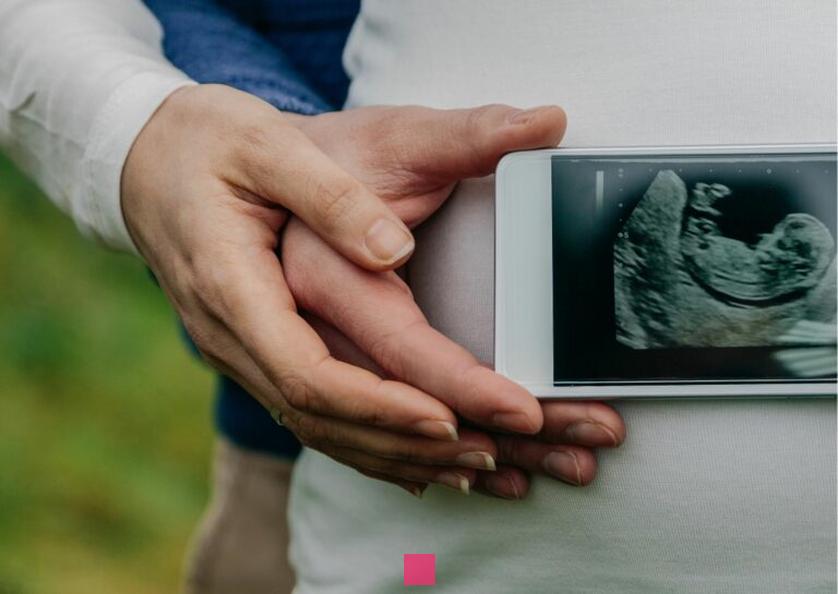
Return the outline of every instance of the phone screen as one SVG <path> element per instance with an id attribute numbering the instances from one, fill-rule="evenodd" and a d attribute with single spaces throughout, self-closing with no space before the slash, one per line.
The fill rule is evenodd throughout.
<path id="1" fill-rule="evenodd" d="M 825 154 L 602 157 L 552 156 L 554 385 L 595 383 L 682 383 L 781 382 L 829 380 L 836 378 L 836 154 Z"/>

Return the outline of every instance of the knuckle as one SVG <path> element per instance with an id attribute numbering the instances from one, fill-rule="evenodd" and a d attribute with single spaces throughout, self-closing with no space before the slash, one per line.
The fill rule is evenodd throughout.
<path id="1" fill-rule="evenodd" d="M 307 415 L 301 415 L 294 421 L 292 429 L 295 435 L 305 447 L 315 447 L 319 444 L 317 427 L 318 423 L 317 419 Z"/>
<path id="2" fill-rule="evenodd" d="M 260 125 L 253 121 L 250 121 L 241 125 L 239 129 L 241 147 L 246 151 L 255 152 L 260 152 L 265 150 L 271 146 L 270 136 L 267 129 L 264 125 Z"/>
<path id="3" fill-rule="evenodd" d="M 424 319 L 416 319 L 395 331 L 385 334 L 370 341 L 369 354 L 381 367 L 396 377 L 405 377 L 405 363 L 408 358 L 408 344 L 406 338 L 415 333 L 416 329 L 425 324 Z"/>
<path id="4" fill-rule="evenodd" d="M 399 146 L 403 143 L 396 142 L 402 135 L 404 119 L 408 109 L 412 111 L 412 108 L 385 106 L 373 107 L 375 118 L 370 120 L 357 131 L 361 141 L 360 146 L 377 147 L 384 147 L 388 150 Z"/>
<path id="5" fill-rule="evenodd" d="M 209 258 L 196 258 L 194 264 L 194 273 L 192 283 L 192 290 L 201 307 L 219 317 L 224 317 L 227 312 L 235 310 L 234 296 L 235 289 L 238 285 L 236 267 L 225 262 L 221 258 L 211 257 Z"/>
<path id="6" fill-rule="evenodd" d="M 288 374 L 282 379 L 281 386 L 283 395 L 291 406 L 295 409 L 302 412 L 309 412 L 313 410 L 314 399 L 314 391 L 305 379 L 296 374 Z"/>
<path id="7" fill-rule="evenodd" d="M 184 324 L 191 339 L 196 348 L 204 360 L 214 368 L 219 369 L 226 369 L 224 350 L 220 338 L 216 332 L 202 326 L 193 324 Z"/>
<path id="8" fill-rule="evenodd" d="M 400 277 L 396 277 L 391 285 L 395 293 L 399 296 L 404 298 L 408 298 L 412 301 L 414 299 L 414 295 L 412 290 L 408 284 Z"/>
<path id="9" fill-rule="evenodd" d="M 479 106 L 468 110 L 465 120 L 465 130 L 471 137 L 482 137 L 487 121 L 495 121 L 499 115 L 504 114 L 510 109 L 507 105 L 496 103 Z"/>
<path id="10" fill-rule="evenodd" d="M 364 400 L 359 400 L 351 404 L 350 416 L 353 421 L 361 425 L 374 426 L 383 426 L 387 424 L 388 420 L 388 416 L 385 411 L 376 406 L 370 406 L 368 402 Z"/>
<path id="11" fill-rule="evenodd" d="M 226 367 L 225 363 L 221 357 L 210 348 L 200 344 L 196 343 L 197 349 L 204 361 L 214 369 L 219 370 L 224 370 Z"/>
<path id="12" fill-rule="evenodd" d="M 497 122 L 502 115 L 508 111 L 510 107 L 500 104 L 488 104 L 469 110 L 465 117 L 463 138 L 467 139 L 466 146 L 468 154 L 463 156 L 469 161 L 471 169 L 480 169 L 489 143 L 487 136 L 487 130 L 494 130 L 498 126 L 489 126 L 493 122 Z"/>
<path id="13" fill-rule="evenodd" d="M 398 460 L 416 463 L 430 463 L 433 456 L 430 452 L 426 452 L 410 439 L 397 440 L 392 444 L 390 450 L 392 454 L 386 458 L 393 460 Z"/>
<path id="14" fill-rule="evenodd" d="M 326 184 L 317 182 L 316 193 L 318 197 L 321 221 L 328 231 L 333 231 L 343 222 L 357 205 L 358 201 L 359 188 L 357 184 L 350 180 L 345 180 Z"/>
<path id="15" fill-rule="evenodd" d="M 373 360 L 377 362 L 384 370 L 396 377 L 404 377 L 404 363 L 403 354 L 406 347 L 399 341 L 391 338 L 384 341 L 380 341 L 373 344 L 370 350 Z"/>
<path id="16" fill-rule="evenodd" d="M 517 451 L 516 444 L 513 438 L 503 436 L 499 436 L 496 441 L 497 451 L 497 458 L 498 462 L 509 463 L 514 464 L 517 457 Z"/>
<path id="17" fill-rule="evenodd" d="M 461 401 L 464 405 L 471 406 L 478 405 L 482 399 L 483 389 L 479 376 L 485 373 L 486 369 L 476 362 L 469 361 L 462 369 L 459 374 L 460 382 L 459 386 L 461 395 Z"/>
<path id="18" fill-rule="evenodd" d="M 263 108 L 257 103 L 248 108 L 249 115 L 246 120 L 237 124 L 234 129 L 236 137 L 236 141 L 233 145 L 231 160 L 236 171 L 245 171 L 256 189 L 264 189 L 271 186 L 271 180 L 277 176 L 276 163 L 276 158 L 282 151 L 282 144 L 277 140 L 285 137 L 285 123 L 276 119 L 276 114 L 270 109 L 263 112 L 261 117 L 253 117 L 252 110 Z"/>
<path id="19" fill-rule="evenodd" d="M 241 161 L 254 176 L 268 178 L 275 175 L 275 169 L 270 166 L 271 159 L 257 158 L 276 153 L 277 141 L 286 124 L 277 118 L 272 109 L 264 110 L 259 117 L 252 113 L 254 109 L 262 109 L 261 102 L 249 106 L 248 114 L 244 120 L 237 123 L 236 128 L 237 142 L 233 145 Z"/>
<path id="20" fill-rule="evenodd" d="M 497 106 L 497 104 L 487 104 L 468 110 L 465 121 L 465 127 L 467 131 L 472 132 L 479 131 L 481 128 L 481 123 Z"/>

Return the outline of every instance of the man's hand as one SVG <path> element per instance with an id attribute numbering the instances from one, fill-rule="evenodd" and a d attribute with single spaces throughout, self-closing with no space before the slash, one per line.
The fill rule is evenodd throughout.
<path id="1" fill-rule="evenodd" d="M 457 417 L 440 400 L 409 384 L 382 378 L 369 371 L 336 360 L 314 330 L 298 314 L 275 251 L 279 233 L 290 211 L 344 257 L 370 270 L 389 270 L 405 261 L 414 245 L 407 227 L 376 195 L 322 152 L 311 140 L 276 109 L 249 95 L 221 86 L 200 86 L 178 90 L 160 108 L 140 134 L 127 159 L 122 179 L 122 203 L 128 230 L 205 358 L 216 368 L 236 380 L 306 443 L 346 448 L 392 459 L 418 459 L 435 466 L 438 477 L 450 466 L 480 468 L 493 467 L 494 443 L 481 434 L 457 430 Z M 497 426 L 510 430 L 539 431 L 542 413 L 533 397 L 519 389 L 495 394 L 491 400 Z M 297 273 L 317 278 L 322 272 L 315 261 L 309 269 Z M 461 475 L 439 478 L 461 487 Z"/>
<path id="2" fill-rule="evenodd" d="M 539 432 L 536 437 L 497 435 L 498 471 L 467 475 L 471 485 L 499 496 L 516 499 L 525 496 L 529 484 L 525 471 L 542 472 L 579 486 L 591 482 L 597 468 L 591 447 L 617 447 L 625 437 L 625 428 L 617 412 L 602 403 L 551 402 L 543 404 L 544 425 L 540 432 L 528 415 L 498 423 L 498 398 L 522 389 L 481 365 L 466 351 L 430 327 L 401 279 L 394 273 L 369 273 L 350 263 L 316 237 L 300 220 L 291 220 L 283 239 L 283 261 L 291 290 L 300 305 L 320 319 L 311 319 L 338 358 L 396 377 L 431 394 L 462 415 L 486 427 L 508 429 L 511 424 L 521 433 Z M 457 180 L 491 173 L 504 152 L 557 145 L 565 129 L 564 112 L 552 106 L 524 112 L 497 105 L 468 110 L 444 111 L 414 107 L 364 108 L 294 121 L 332 158 L 383 199 L 411 227 L 431 215 L 449 196 Z M 405 481 L 417 490 L 433 480 L 434 474 L 419 458 L 399 460 L 357 452 L 350 447 L 316 444 L 328 454 L 375 477 Z"/>

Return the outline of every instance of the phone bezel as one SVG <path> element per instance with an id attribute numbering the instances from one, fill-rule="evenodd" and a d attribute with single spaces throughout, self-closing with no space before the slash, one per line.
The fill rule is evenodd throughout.
<path id="1" fill-rule="evenodd" d="M 696 155 L 719 156 L 744 153 L 767 154 L 785 154 L 836 153 L 836 144 L 787 144 L 783 145 L 736 145 L 714 146 L 571 148 L 515 152 L 504 156 L 496 170 L 495 229 L 495 370 L 519 383 L 539 398 L 597 399 L 620 398 L 695 398 L 836 396 L 836 381 L 784 382 L 691 383 L 645 382 L 637 385 L 604 383 L 569 386 L 553 386 L 552 287 L 552 250 L 532 250 L 533 246 L 552 245 L 552 235 L 550 162 L 553 156 L 584 157 L 618 156 L 624 157 Z M 520 207 L 522 198 L 528 200 L 527 208 Z"/>

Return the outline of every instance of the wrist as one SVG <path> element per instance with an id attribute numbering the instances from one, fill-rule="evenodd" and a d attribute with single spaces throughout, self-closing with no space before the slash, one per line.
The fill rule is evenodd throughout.
<path id="1" fill-rule="evenodd" d="M 143 226 L 148 227 L 149 215 L 159 207 L 151 204 L 157 195 L 161 183 L 166 183 L 166 165 L 177 155 L 178 147 L 171 146 L 177 142 L 177 128 L 182 125 L 187 114 L 194 110 L 190 106 L 197 92 L 204 85 L 192 84 L 174 89 L 156 107 L 137 134 L 124 161 L 120 182 L 120 209 L 126 232 L 133 244 L 134 250 L 150 264 Z"/>
<path id="2" fill-rule="evenodd" d="M 145 124 L 163 101 L 177 88 L 191 84 L 190 80 L 175 70 L 171 72 L 149 72 L 133 76 L 116 88 L 100 112 L 90 131 L 89 140 L 83 158 L 84 178 L 91 185 L 84 189 L 87 216 L 97 238 L 113 248 L 136 253 L 136 246 L 127 230 L 121 206 L 121 178 L 132 147 Z"/>

